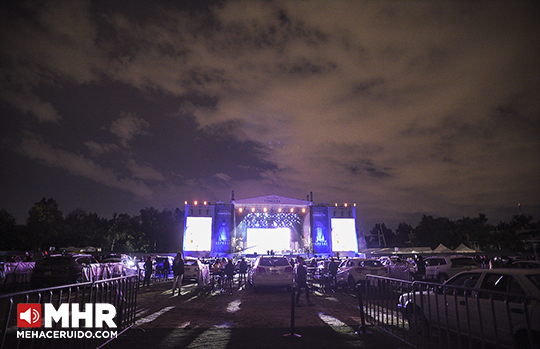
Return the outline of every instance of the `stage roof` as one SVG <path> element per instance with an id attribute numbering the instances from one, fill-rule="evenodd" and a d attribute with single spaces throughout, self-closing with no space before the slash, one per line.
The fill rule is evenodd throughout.
<path id="1" fill-rule="evenodd" d="M 276 205 L 299 206 L 310 206 L 314 204 L 310 201 L 296 199 L 282 196 L 274 195 L 265 195 L 267 196 L 262 196 L 243 199 L 236 200 L 232 200 L 231 203 L 235 205 Z"/>

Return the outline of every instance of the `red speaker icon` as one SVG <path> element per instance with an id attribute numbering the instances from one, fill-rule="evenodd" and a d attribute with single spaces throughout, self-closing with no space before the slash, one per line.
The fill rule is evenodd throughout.
<path id="1" fill-rule="evenodd" d="M 17 321 L 17 326 L 20 328 L 37 327 L 41 327 L 41 304 L 24 303 L 17 305 L 17 312 L 18 316 Z"/>

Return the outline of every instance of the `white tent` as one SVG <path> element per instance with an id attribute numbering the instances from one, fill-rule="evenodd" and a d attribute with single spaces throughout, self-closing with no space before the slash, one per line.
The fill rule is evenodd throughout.
<path id="1" fill-rule="evenodd" d="M 395 253 L 400 254 L 430 254 L 432 251 L 430 247 L 407 247 L 403 248 L 399 248 L 397 252 Z"/>
<path id="2" fill-rule="evenodd" d="M 454 251 L 450 249 L 441 243 L 438 247 L 433 250 L 433 253 L 453 253 Z"/>
<path id="3" fill-rule="evenodd" d="M 472 253 L 476 252 L 476 251 L 468 247 L 462 243 L 453 251 L 456 253 Z"/>

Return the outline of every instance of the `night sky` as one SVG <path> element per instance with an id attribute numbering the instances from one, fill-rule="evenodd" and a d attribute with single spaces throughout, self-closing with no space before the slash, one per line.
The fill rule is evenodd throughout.
<path id="1" fill-rule="evenodd" d="M 305 200 L 311 191 L 315 203 L 357 203 L 357 214 L 363 230 L 370 230 L 376 222 L 394 229 L 400 221 L 416 226 L 424 214 L 455 219 L 485 213 L 492 224 L 511 220 L 520 203 L 522 212 L 540 220 L 540 12 L 537 1 L 249 1 L 3 1 L 0 5 L 0 184 L 0 205 L 24 224 L 31 207 L 43 197 L 56 199 L 64 215 L 78 207 L 110 219 L 115 212 L 133 214 L 146 207 L 183 209 L 185 200 L 230 201 L 232 189 L 237 199 L 274 194 Z"/>

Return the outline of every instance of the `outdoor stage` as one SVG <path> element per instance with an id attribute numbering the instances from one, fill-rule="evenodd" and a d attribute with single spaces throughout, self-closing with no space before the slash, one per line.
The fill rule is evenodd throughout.
<path id="1" fill-rule="evenodd" d="M 214 203 L 200 202 L 186 203 L 183 245 L 183 252 L 195 256 L 216 256 L 236 254 L 265 254 L 271 251 L 277 254 L 287 254 L 348 255 L 354 256 L 358 251 L 356 216 L 356 205 L 315 205 L 309 200 L 302 200 L 275 195 L 271 195 L 235 200 L 233 196 L 229 204 L 221 202 Z"/>

